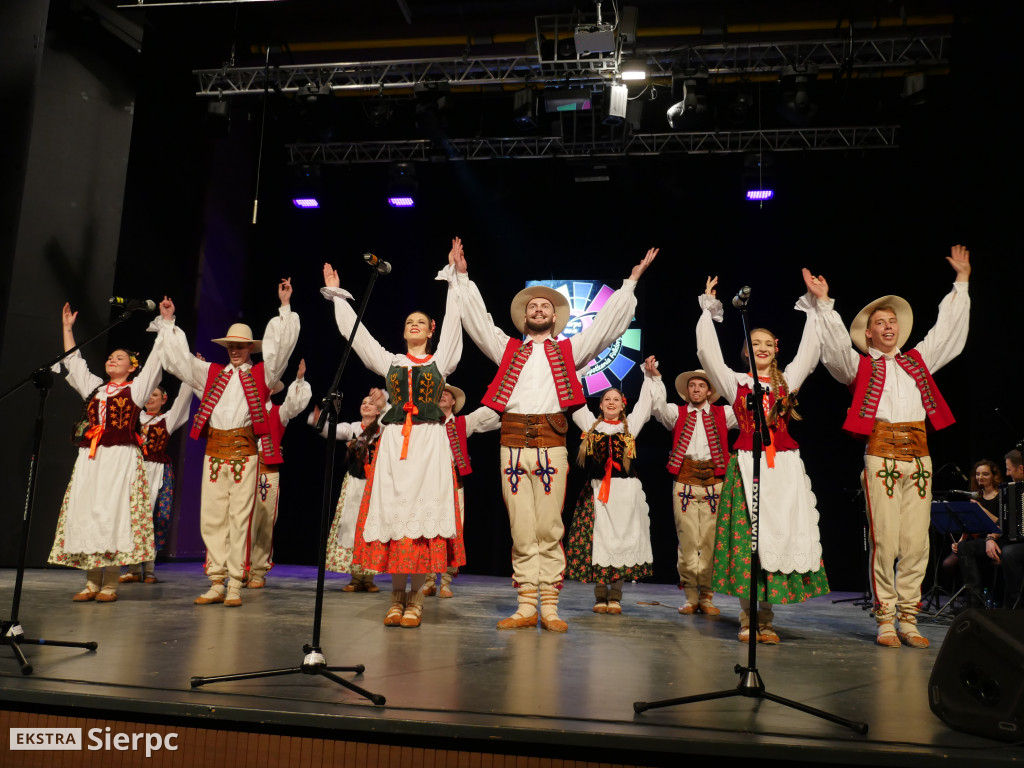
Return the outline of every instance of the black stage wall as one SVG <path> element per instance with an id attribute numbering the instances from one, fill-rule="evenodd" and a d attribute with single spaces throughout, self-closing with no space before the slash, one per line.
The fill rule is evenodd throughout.
<path id="1" fill-rule="evenodd" d="M 900 147 L 888 150 L 780 153 L 776 158 L 776 199 L 761 206 L 740 199 L 741 156 L 681 155 L 630 158 L 609 163 L 607 184 L 580 184 L 567 161 L 448 161 L 417 165 L 420 195 L 413 211 L 390 210 L 384 201 L 387 164 L 322 168 L 320 211 L 297 211 L 289 201 L 299 185 L 286 163 L 284 142 L 325 136 L 317 131 L 355 132 L 345 105 L 326 118 L 299 114 L 285 99 L 269 99 L 260 173 L 258 224 L 251 223 L 263 111 L 259 99 L 235 100 L 226 119 L 209 116 L 188 71 L 197 63 L 179 44 L 195 26 L 182 12 L 147 26 L 146 45 L 131 67 L 140 76 L 116 274 L 102 285 L 82 285 L 81 302 L 100 305 L 111 286 L 124 295 L 175 298 L 180 323 L 209 359 L 222 359 L 207 341 L 241 316 L 259 332 L 276 308 L 275 284 L 290 275 L 304 329 L 285 381 L 305 357 L 316 398 L 330 382 L 342 348 L 329 304 L 318 296 L 324 260 L 339 268 L 343 285 L 359 297 L 369 277 L 360 255 L 371 250 L 392 263 L 395 271 L 378 283 L 365 323 L 385 347 L 398 348 L 402 320 L 413 308 L 441 314 L 444 286 L 433 281 L 455 234 L 465 241 L 470 268 L 498 325 L 509 331 L 508 302 L 526 279 L 593 278 L 617 286 L 649 246 L 660 246 L 661 255 L 637 288 L 645 354 L 656 354 L 667 377 L 695 365 L 694 326 L 706 274 L 718 274 L 725 299 L 743 284 L 752 286 L 751 319 L 778 334 L 783 361 L 792 357 L 803 319 L 791 306 L 802 292 L 801 266 L 827 275 L 842 316 L 848 319 L 866 302 L 890 291 L 908 297 L 916 310 L 913 344 L 927 331 L 954 274 L 944 260 L 952 243 L 966 243 L 972 251 L 972 332 L 965 352 L 937 378 L 959 422 L 931 439 L 935 469 L 952 463 L 966 470 L 979 457 L 1000 458 L 1023 434 L 1018 347 L 1021 236 L 1017 226 L 1019 160 L 1012 149 L 1010 116 L 998 110 L 1012 64 L 1004 19 L 975 18 L 957 28 L 952 75 L 939 79 L 926 104 L 902 111 Z M 839 430 L 850 395 L 821 368 L 799 393 L 803 422 L 794 427 L 818 499 L 826 567 L 836 588 L 863 588 L 862 514 L 856 500 L 860 447 Z M 314 563 L 323 461 L 323 443 L 303 423 L 289 427 L 275 558 L 281 562 Z M 475 471 L 466 483 L 468 572 L 508 575 L 510 539 L 498 487 L 496 436 L 471 439 Z M 669 478 L 663 467 L 670 435 L 653 421 L 639 439 L 639 470 L 650 504 L 658 581 L 675 580 Z M 73 451 L 61 437 L 80 406 L 61 383 L 48 413 L 54 426 L 45 451 L 55 464 L 39 502 L 31 552 L 33 564 L 43 563 Z M 15 380 L 22 367 L 42 362 L 58 344 L 63 272 L 51 264 L 16 293 L 45 286 L 38 308 L 51 327 L 15 365 L 5 345 L 2 387 Z M 179 557 L 199 555 L 194 450 L 181 472 L 184 485 L 172 551 Z M 495 370 L 467 338 L 462 362 L 452 381 L 468 391 L 472 408 Z M 343 419 L 355 419 L 358 400 L 377 381 L 354 359 L 344 381 Z M 20 514 L 22 454 L 3 464 L 6 527 Z M 728 359 L 737 364 L 741 337 L 737 314 L 730 311 L 719 333 Z M 20 394 L 16 404 L 3 403 L 5 419 L 33 408 L 30 396 Z M 139 316 L 129 326 L 141 349 L 150 348 Z M 36 210 L 30 224 L 42 232 L 58 223 Z M 949 468 L 935 478 L 936 487 L 962 484 Z M 566 522 L 580 481 L 571 477 Z M 111 259 L 116 246 L 109 242 L 93 256 Z M 97 346 L 87 357 L 97 365 L 108 349 Z M 79 322 L 95 329 L 103 318 L 96 314 Z M 121 194 L 116 184 L 103 184 L 104 194 Z"/>

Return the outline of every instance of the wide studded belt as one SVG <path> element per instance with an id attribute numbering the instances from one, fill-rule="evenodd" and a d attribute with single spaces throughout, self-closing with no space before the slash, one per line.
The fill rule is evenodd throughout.
<path id="1" fill-rule="evenodd" d="M 894 423 L 875 421 L 872 432 L 868 438 L 866 455 L 898 460 L 908 460 L 929 455 L 925 422 Z"/>
<path id="2" fill-rule="evenodd" d="M 714 462 L 710 460 L 696 460 L 684 458 L 676 479 L 677 483 L 705 487 L 712 486 L 722 481 L 715 474 Z"/>
<path id="3" fill-rule="evenodd" d="M 566 442 L 566 434 L 568 430 L 568 420 L 563 412 L 546 414 L 529 414 L 507 413 L 502 414 L 500 442 L 502 446 L 517 448 L 535 448 L 564 447 Z"/>
<path id="4" fill-rule="evenodd" d="M 207 441 L 205 453 L 209 456 L 226 460 L 241 458 L 257 454 L 257 442 L 252 426 L 229 430 L 207 429 Z"/>

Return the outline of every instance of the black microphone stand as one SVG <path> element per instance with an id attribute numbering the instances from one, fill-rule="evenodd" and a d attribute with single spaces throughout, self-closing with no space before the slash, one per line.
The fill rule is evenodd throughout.
<path id="1" fill-rule="evenodd" d="M 768 692 L 756 666 L 756 623 L 758 608 L 758 577 L 761 571 L 758 550 L 758 524 L 759 520 L 760 464 L 763 445 L 771 445 L 771 437 L 762 405 L 764 391 L 757 376 L 755 361 L 747 320 L 747 304 L 749 300 L 749 289 L 745 289 L 732 301 L 742 317 L 744 337 L 753 380 L 753 392 L 747 395 L 746 408 L 753 418 L 751 500 L 748 511 L 750 523 L 751 545 L 750 601 L 747 666 L 735 665 L 734 670 L 740 678 L 737 688 L 653 702 L 634 702 L 633 709 L 638 714 L 650 709 L 737 696 L 768 700 L 847 727 L 859 734 L 867 734 L 868 723 L 853 721 Z"/>
<path id="2" fill-rule="evenodd" d="M 850 603 L 865 610 L 873 606 L 873 596 L 871 592 L 869 582 L 865 587 L 861 595 L 851 598 L 846 598 L 834 599 L 831 601 L 833 605 L 841 603 Z M 860 511 L 864 511 L 865 507 L 862 502 L 864 498 L 864 489 L 859 489 L 855 492 L 845 491 L 851 495 L 851 503 L 856 506 Z M 862 550 L 867 561 L 868 550 L 868 527 L 866 521 L 862 526 Z M 866 567 L 863 572 L 868 580 L 868 570 Z"/>
<path id="3" fill-rule="evenodd" d="M 84 642 L 66 641 L 25 637 L 19 618 L 20 603 L 24 578 L 31 521 L 33 511 L 38 467 L 44 430 L 46 399 L 54 382 L 54 375 L 51 369 L 69 355 L 107 333 L 115 326 L 127 320 L 138 307 L 122 311 L 120 315 L 97 333 L 35 370 L 0 396 L 0 403 L 30 382 L 36 387 L 39 397 L 26 485 L 26 497 L 21 526 L 17 569 L 10 618 L 0 622 L 0 644 L 10 647 L 13 654 L 19 661 L 23 675 L 30 675 L 33 670 L 21 647 L 26 644 L 81 648 L 93 651 L 99 646 L 95 641 Z"/>
<path id="4" fill-rule="evenodd" d="M 352 342 L 358 330 L 376 280 L 383 272 L 374 267 L 367 287 L 358 309 L 350 335 L 330 389 L 321 402 L 321 414 L 315 429 L 321 432 L 326 422 L 329 427 L 327 433 L 319 540 L 318 568 L 312 642 L 301 646 L 304 656 L 301 666 L 225 675 L 191 678 L 190 685 L 194 688 L 210 683 L 299 674 L 323 676 L 368 699 L 375 705 L 383 705 L 387 702 L 384 696 L 370 692 L 335 674 L 342 671 L 362 674 L 366 668 L 361 664 L 350 666 L 328 666 L 320 644 L 326 564 L 326 545 L 329 532 L 336 439 L 335 435 L 342 396 L 338 388 L 352 348 Z"/>

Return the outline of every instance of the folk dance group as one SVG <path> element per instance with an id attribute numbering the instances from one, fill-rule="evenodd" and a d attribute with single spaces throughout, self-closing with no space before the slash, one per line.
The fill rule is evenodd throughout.
<path id="1" fill-rule="evenodd" d="M 353 574 L 347 590 L 378 591 L 373 574 L 389 573 L 393 589 L 385 626 L 419 627 L 425 595 L 434 592 L 434 574 L 441 574 L 440 596 L 451 597 L 451 578 L 464 563 L 462 477 L 471 471 L 466 443 L 472 433 L 500 428 L 501 485 L 511 527 L 516 610 L 497 624 L 499 629 L 536 628 L 565 633 L 568 624 L 557 614 L 563 577 L 595 583 L 595 613 L 621 613 L 622 583 L 652 575 L 647 499 L 635 471 L 637 438 L 651 415 L 674 434 L 667 467 L 672 477 L 683 615 L 716 615 L 715 592 L 740 598 L 740 640 L 777 644 L 772 605 L 802 601 L 829 591 L 819 540 L 817 504 L 789 423 L 798 419 L 796 394 L 819 361 L 854 394 L 843 429 L 867 442 L 862 480 L 871 532 L 870 565 L 878 645 L 928 647 L 915 624 L 927 560 L 931 475 L 925 423 L 938 430 L 954 421 L 931 375 L 962 351 L 968 329 L 970 264 L 967 248 L 954 246 L 947 260 L 957 274 L 953 289 L 940 303 L 937 323 L 918 346 L 903 353 L 913 320 L 908 302 L 890 294 L 864 307 L 847 330 L 833 306 L 825 277 L 802 270 L 807 292 L 795 305 L 806 317 L 797 351 L 785 369 L 778 364 L 779 340 L 764 327 L 751 331 L 752 366 L 735 372 L 725 364 L 714 326 L 724 314 L 711 277 L 700 300 L 696 350 L 701 365 L 674 380 L 683 405 L 669 405 L 655 357 L 646 359 L 644 383 L 631 411 L 622 391 L 605 391 L 596 414 L 587 410 L 578 371 L 628 328 L 636 308 L 635 285 L 659 252 L 651 248 L 585 330 L 560 341 L 570 308 L 562 293 L 540 286 L 520 290 L 511 303 L 515 337 L 495 327 L 469 271 L 458 237 L 436 279 L 447 284 L 446 312 L 439 332 L 430 316 L 416 311 L 404 320 L 404 352 L 386 351 L 362 325 L 350 343 L 362 362 L 385 380 L 362 401 L 359 422 L 338 425 L 335 438 L 349 441 L 348 466 L 328 544 L 328 568 Z M 121 409 L 142 408 L 163 366 L 203 396 L 192 435 L 208 437 L 201 517 L 211 589 L 195 601 L 238 604 L 247 565 L 246 541 L 262 442 L 279 453 L 280 420 L 268 417 L 269 394 L 281 376 L 298 334 L 298 318 L 283 304 L 263 340 L 264 363 L 250 365 L 254 341 L 224 337 L 232 365 L 222 367 L 195 359 L 173 321 L 173 302 L 162 301 L 154 354 L 133 380 L 136 363 L 118 349 L 107 363 L 109 381 L 98 388 L 70 367 L 72 384 L 88 400 L 89 425 L 63 508 L 51 560 L 90 570 L 85 599 L 100 599 L 114 587 L 101 568 L 153 560 L 153 534 L 142 460 Z M 773 438 L 761 456 L 757 616 L 750 616 L 752 438 L 755 421 L 747 406 L 755 375 L 764 389 L 762 408 Z M 476 411 L 462 417 L 466 394 L 448 382 L 461 357 L 464 331 L 499 368 Z M 577 459 L 587 477 L 563 551 L 562 510 L 569 467 L 567 412 L 583 433 Z M 333 303 L 339 332 L 349 339 L 356 315 L 333 267 L 325 263 L 323 296 Z M 115 466 L 124 502 L 116 512 L 88 497 L 98 479 L 110 487 Z M 729 453 L 728 430 L 740 430 Z"/>

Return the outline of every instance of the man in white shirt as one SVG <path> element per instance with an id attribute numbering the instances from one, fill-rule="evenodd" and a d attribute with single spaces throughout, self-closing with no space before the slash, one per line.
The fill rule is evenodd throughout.
<path id="1" fill-rule="evenodd" d="M 678 540 L 677 569 L 680 578 L 679 587 L 685 593 L 685 604 L 678 609 L 681 614 L 719 615 L 720 611 L 713 603 L 712 578 L 718 504 L 728 460 L 727 430 L 739 428 L 732 407 L 711 404 L 720 397 L 712 388 L 707 373 L 699 369 L 684 372 L 675 379 L 676 390 L 686 404 L 677 406 L 668 403 L 656 360 L 651 356 L 645 362 L 645 373 L 653 379 L 652 396 L 654 417 L 667 429 L 673 430 L 673 447 L 669 457 L 668 469 L 675 479 L 673 486 L 673 508 Z"/>
<path id="2" fill-rule="evenodd" d="M 567 632 L 567 623 L 558 617 L 557 604 L 565 567 L 565 555 L 561 545 L 564 528 L 561 517 L 568 467 L 565 438 L 568 427 L 565 411 L 586 401 L 576 372 L 629 327 L 635 307 L 634 285 L 656 256 L 658 248 L 650 249 L 619 290 L 612 295 L 587 328 L 565 340 L 556 341 L 569 319 L 568 298 L 549 288 L 537 286 L 521 290 L 511 304 L 512 321 L 527 340 L 510 337 L 495 326 L 474 283 L 468 277 L 466 260 L 460 243 L 455 255 L 458 290 L 464 329 L 485 355 L 499 365 L 498 373 L 483 399 L 483 404 L 502 414 L 501 439 L 502 493 L 509 513 L 513 545 L 513 578 L 518 590 L 518 608 L 513 615 L 498 622 L 499 630 L 537 626 L 537 597 L 541 599 L 540 624 L 546 631 Z"/>
<path id="3" fill-rule="evenodd" d="M 953 417 L 931 375 L 957 356 L 966 342 L 970 304 L 968 281 L 971 270 L 968 249 L 956 244 L 947 259 L 957 275 L 952 291 L 940 302 L 937 322 L 922 342 L 907 353 L 900 352 L 910 334 L 913 316 L 908 302 L 897 296 L 884 296 L 863 308 L 851 325 L 849 335 L 833 305 L 825 278 L 803 270 L 806 287 L 816 298 L 822 363 L 838 381 L 851 387 L 854 397 L 843 428 L 867 441 L 863 481 L 870 532 L 870 572 L 879 645 L 898 648 L 903 643 L 921 649 L 930 645 L 916 627 L 921 585 L 928 561 L 932 463 L 927 447 L 925 418 L 935 430 L 953 424 Z M 850 348 L 850 339 L 862 353 Z"/>

